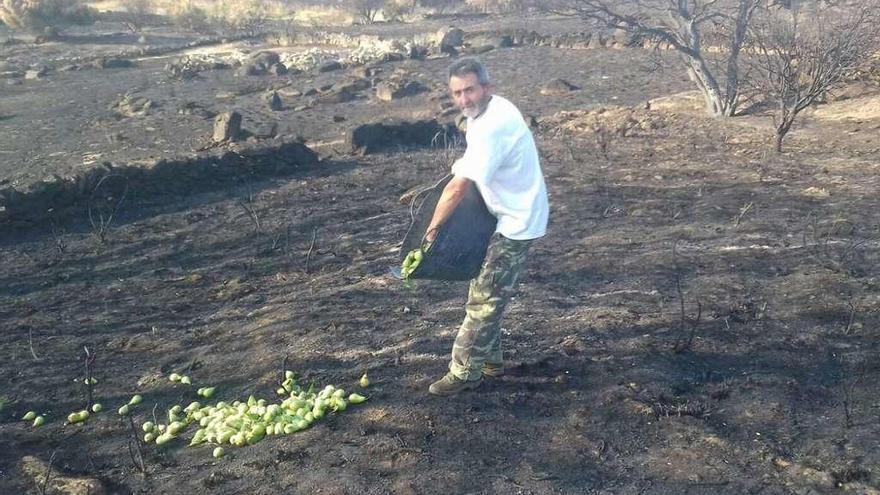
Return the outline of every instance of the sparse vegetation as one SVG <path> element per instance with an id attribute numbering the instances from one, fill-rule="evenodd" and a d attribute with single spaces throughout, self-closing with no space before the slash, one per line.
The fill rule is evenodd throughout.
<path id="1" fill-rule="evenodd" d="M 419 5 L 424 8 L 431 9 L 436 15 L 441 15 L 451 10 L 464 4 L 464 0 L 419 0 Z"/>
<path id="2" fill-rule="evenodd" d="M 751 64 L 752 76 L 747 82 L 760 94 L 764 95 L 774 122 L 774 150 L 782 153 L 784 139 L 800 113 L 842 84 L 856 76 L 870 65 L 872 57 L 880 51 L 880 1 L 866 0 L 858 3 L 830 3 L 818 2 L 813 8 L 765 9 L 751 27 L 749 47 L 755 55 Z"/>
<path id="3" fill-rule="evenodd" d="M 206 9 L 199 6 L 192 0 L 186 0 L 171 6 L 167 12 L 174 24 L 185 30 L 204 33 L 216 31 L 216 25 L 213 25 Z"/>
<path id="4" fill-rule="evenodd" d="M 130 31 L 137 33 L 149 22 L 150 15 L 154 13 L 151 0 L 122 0 L 121 6 L 126 10 L 122 21 Z"/>
<path id="5" fill-rule="evenodd" d="M 87 23 L 93 21 L 93 12 L 78 0 L 0 0 L 0 19 L 9 29 L 31 32 L 40 32 L 43 28 L 71 23 Z"/>
<path id="6" fill-rule="evenodd" d="M 357 15 L 361 22 L 369 24 L 374 22 L 385 6 L 387 0 L 349 0 L 353 11 Z"/>

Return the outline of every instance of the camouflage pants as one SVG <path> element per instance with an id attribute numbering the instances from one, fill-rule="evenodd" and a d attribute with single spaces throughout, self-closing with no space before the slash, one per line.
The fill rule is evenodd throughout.
<path id="1" fill-rule="evenodd" d="M 481 368 L 484 363 L 502 364 L 501 337 L 501 323 L 502 315 L 513 293 L 516 280 L 524 265 L 527 252 L 533 240 L 517 241 L 495 234 L 488 249 L 486 259 L 478 276 L 471 281 L 466 309 L 466 315 L 460 327 L 452 349 L 452 356 L 449 369 L 458 379 L 475 380 L 481 376 Z"/>

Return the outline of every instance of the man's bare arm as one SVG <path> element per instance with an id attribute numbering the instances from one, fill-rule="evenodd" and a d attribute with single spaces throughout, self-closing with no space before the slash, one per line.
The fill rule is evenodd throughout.
<path id="1" fill-rule="evenodd" d="M 471 181 L 468 179 L 460 177 L 453 177 L 445 187 L 437 203 L 433 216 L 426 233 L 425 238 L 426 242 L 433 242 L 436 237 L 437 231 L 442 224 L 450 217 L 452 213 L 461 201 Z"/>

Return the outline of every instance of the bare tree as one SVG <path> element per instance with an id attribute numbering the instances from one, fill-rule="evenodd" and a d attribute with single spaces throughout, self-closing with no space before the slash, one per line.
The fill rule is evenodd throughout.
<path id="1" fill-rule="evenodd" d="M 351 0 L 351 5 L 356 15 L 358 15 L 361 21 L 366 24 L 370 24 L 374 22 L 379 13 L 382 11 L 385 4 L 385 0 Z"/>
<path id="2" fill-rule="evenodd" d="M 857 2 L 817 2 L 810 8 L 768 9 L 751 25 L 750 48 L 755 54 L 752 63 L 755 74 L 750 84 L 771 104 L 775 135 L 775 151 L 782 152 L 784 138 L 790 130 L 798 114 L 858 73 L 880 49 L 880 31 L 877 27 L 880 16 L 880 0 L 861 0 Z"/>
<path id="3" fill-rule="evenodd" d="M 124 0 L 120 3 L 126 10 L 122 23 L 133 33 L 139 33 L 147 23 L 151 14 L 152 4 L 151 0 Z"/>
<path id="4" fill-rule="evenodd" d="M 739 59 L 752 17 L 762 0 L 549 0 L 543 8 L 552 12 L 580 17 L 607 29 L 621 30 L 634 39 L 651 43 L 656 47 L 666 47 L 676 51 L 683 59 L 688 75 L 704 96 L 708 114 L 718 117 L 727 117 L 735 115 L 739 101 Z M 706 56 L 710 51 L 715 52 L 716 61 Z"/>

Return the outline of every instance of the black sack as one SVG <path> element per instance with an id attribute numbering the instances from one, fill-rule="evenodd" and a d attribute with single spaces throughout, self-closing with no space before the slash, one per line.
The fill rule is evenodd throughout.
<path id="1" fill-rule="evenodd" d="M 437 235 L 421 262 L 409 277 L 415 279 L 454 280 L 469 280 L 477 276 L 483 263 L 490 240 L 495 231 L 497 220 L 495 216 L 489 212 L 481 195 L 474 183 L 470 182 L 468 189 L 459 204 L 448 219 L 438 230 Z M 411 204 L 411 214 L 412 222 L 403 242 L 401 250 L 401 264 L 409 252 L 421 246 L 435 209 L 444 188 L 454 176 L 448 175 L 435 185 L 416 194 Z"/>

